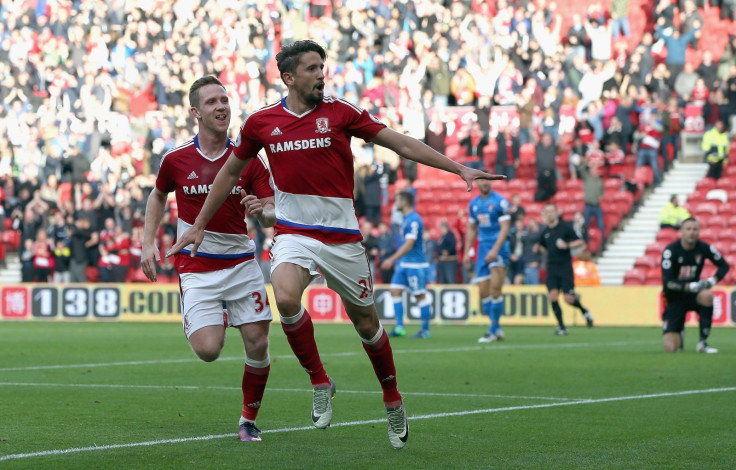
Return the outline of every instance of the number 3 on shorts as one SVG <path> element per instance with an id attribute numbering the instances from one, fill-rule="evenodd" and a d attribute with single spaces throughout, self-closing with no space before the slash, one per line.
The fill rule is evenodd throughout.
<path id="1" fill-rule="evenodd" d="M 252 295 L 255 305 L 255 312 L 257 313 L 261 313 L 264 309 L 264 304 L 262 298 L 262 296 L 260 292 L 253 292 Z M 266 297 L 265 305 L 268 306 L 269 302 L 268 297 Z"/>

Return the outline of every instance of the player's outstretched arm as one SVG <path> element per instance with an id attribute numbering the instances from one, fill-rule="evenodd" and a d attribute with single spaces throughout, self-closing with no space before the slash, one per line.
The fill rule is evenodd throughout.
<path id="1" fill-rule="evenodd" d="M 160 254 L 155 242 L 155 235 L 162 219 L 166 204 L 167 194 L 154 187 L 147 201 L 145 216 L 145 223 L 142 243 L 141 268 L 148 279 L 155 282 L 157 280 L 156 269 L 157 262 L 160 261 Z"/>
<path id="2" fill-rule="evenodd" d="M 245 207 L 246 211 L 256 218 L 258 220 L 262 227 L 272 227 L 276 221 L 274 197 L 259 198 L 254 195 L 248 195 L 245 191 L 241 189 L 241 204 Z"/>
<path id="3" fill-rule="evenodd" d="M 499 180 L 506 179 L 506 176 L 500 175 L 489 174 L 479 170 L 469 168 L 448 158 L 417 139 L 405 135 L 388 128 L 384 128 L 372 139 L 372 143 L 391 149 L 398 154 L 403 157 L 428 166 L 436 168 L 459 175 L 467 184 L 468 191 L 472 190 L 472 182 L 478 179 Z"/>
<path id="4" fill-rule="evenodd" d="M 250 159 L 242 160 L 231 153 L 228 159 L 216 176 L 209 194 L 193 225 L 188 229 L 178 238 L 177 243 L 168 250 L 166 254 L 167 257 L 178 253 L 184 248 L 192 244 L 191 257 L 194 257 L 203 239 L 205 228 L 216 212 L 228 197 Z"/>

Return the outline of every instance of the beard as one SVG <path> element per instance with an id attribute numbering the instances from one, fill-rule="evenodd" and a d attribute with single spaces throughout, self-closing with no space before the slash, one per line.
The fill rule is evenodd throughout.
<path id="1" fill-rule="evenodd" d="M 312 104 L 312 105 L 316 105 L 323 101 L 324 96 L 324 92 L 316 89 L 315 89 L 310 93 L 306 94 L 305 98 L 304 96 L 306 102 Z"/>

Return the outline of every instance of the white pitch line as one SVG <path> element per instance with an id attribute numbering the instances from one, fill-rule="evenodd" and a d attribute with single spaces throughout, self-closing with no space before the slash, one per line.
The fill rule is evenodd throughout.
<path id="1" fill-rule="evenodd" d="M 230 391 L 241 390 L 241 387 L 225 386 L 203 386 L 181 385 L 157 385 L 115 384 L 87 384 L 53 383 L 7 382 L 0 382 L 0 387 L 5 386 L 30 387 L 58 387 L 91 388 L 132 389 L 173 389 L 196 390 L 217 390 Z M 492 398 L 525 399 L 541 400 L 562 401 L 581 400 L 581 398 L 571 398 L 528 396 L 502 395 L 498 394 L 474 394 L 452 393 L 422 392 L 412 392 L 402 391 L 402 395 L 411 396 L 450 397 L 477 398 Z M 312 389 L 267 388 L 267 391 L 273 392 L 300 393 L 313 393 Z M 340 388 L 340 394 L 381 394 L 384 392 L 378 391 L 345 390 Z"/>
<path id="2" fill-rule="evenodd" d="M 731 392 L 736 391 L 736 387 L 724 387 L 707 389 L 639 395 L 580 400 L 568 402 L 506 407 L 412 416 L 408 417 L 412 421 L 416 420 L 433 419 L 504 412 L 568 406 L 604 403 L 621 401 L 646 399 L 712 393 Z M 27 453 L 0 456 L 0 461 L 21 459 L 45 456 L 52 456 L 84 452 L 149 446 L 211 440 L 225 438 L 234 438 L 238 434 L 231 433 L 215 435 L 158 440 L 133 443 L 51 450 Z M 385 423 L 385 419 L 375 419 L 331 424 L 331 427 L 350 427 L 371 424 L 378 424 Z M 279 433 L 316 430 L 313 426 L 284 428 L 263 431 L 263 434 Z"/>
<path id="3" fill-rule="evenodd" d="M 444 353 L 478 351 L 511 350 L 554 349 L 562 349 L 584 347 L 598 347 L 602 346 L 609 347 L 648 344 L 659 344 L 658 341 L 612 342 L 543 344 L 475 346 L 455 348 L 419 349 L 393 349 L 394 354 L 411 354 Z M 194 357 L 183 359 L 171 359 L 101 363 L 67 364 L 0 368 L 0 372 L 11 372 L 41 370 L 49 370 L 75 368 L 86 368 L 168 364 L 192 362 L 200 362 Z M 321 357 L 348 357 L 366 354 L 362 351 L 352 351 L 354 352 L 320 353 Z M 235 357 L 220 357 L 217 361 L 244 361 L 242 356 Z M 293 354 L 272 356 L 271 359 L 295 359 Z"/>

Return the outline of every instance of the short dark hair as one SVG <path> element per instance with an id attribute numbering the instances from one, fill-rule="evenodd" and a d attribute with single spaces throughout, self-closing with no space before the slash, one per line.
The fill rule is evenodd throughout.
<path id="1" fill-rule="evenodd" d="M 221 81 L 216 77 L 211 75 L 209 76 L 205 76 L 198 79 L 191 85 L 189 92 L 189 96 L 190 106 L 196 108 L 200 108 L 200 103 L 199 90 L 203 87 L 209 85 L 215 84 L 225 88 Z"/>
<path id="2" fill-rule="evenodd" d="M 698 220 L 696 218 L 692 217 L 689 217 L 682 221 L 682 222 L 680 226 L 684 226 L 685 223 L 692 222 L 699 224 Z"/>
<path id="3" fill-rule="evenodd" d="M 406 191 L 402 191 L 397 194 L 397 197 L 401 198 L 408 204 L 413 207 L 414 205 L 414 195 L 410 192 Z"/>
<path id="4" fill-rule="evenodd" d="M 276 56 L 277 66 L 282 77 L 286 73 L 295 73 L 297 66 L 302 55 L 308 52 L 317 52 L 323 61 L 326 60 L 326 53 L 323 47 L 314 41 L 310 40 L 300 40 L 283 47 Z"/>

